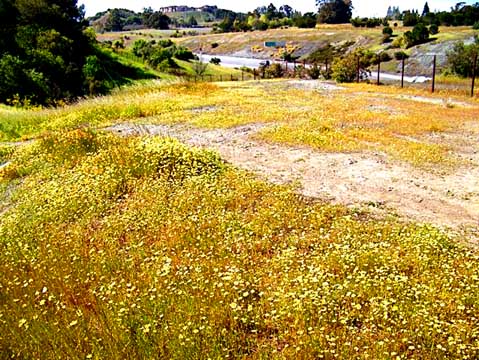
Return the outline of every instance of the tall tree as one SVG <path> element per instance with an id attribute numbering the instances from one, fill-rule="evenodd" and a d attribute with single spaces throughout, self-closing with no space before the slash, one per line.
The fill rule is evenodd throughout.
<path id="1" fill-rule="evenodd" d="M 115 81 L 126 83 L 123 75 L 127 74 L 131 78 L 140 77 L 129 68 L 116 62 L 98 48 L 94 33 L 86 29 L 87 25 L 82 7 L 77 7 L 77 0 L 0 0 L 0 102 L 6 102 L 10 99 L 17 99 L 35 104 L 51 105 L 60 100 L 72 100 L 89 93 L 103 92 L 114 86 Z M 105 71 L 108 66 L 108 79 Z"/>
<path id="2" fill-rule="evenodd" d="M 272 20 L 273 19 L 278 18 L 278 11 L 274 4 L 270 3 L 268 6 L 265 14 L 268 20 Z"/>
<path id="3" fill-rule="evenodd" d="M 425 2 L 422 13 L 422 17 L 426 16 L 430 13 L 430 9 L 428 3 L 429 2 Z"/>
<path id="4" fill-rule="evenodd" d="M 84 78 L 82 71 L 86 58 L 92 51 L 89 39 L 83 33 L 85 26 L 83 9 L 77 7 L 77 0 L 0 0 L 0 17 L 11 16 L 5 21 L 1 21 L 0 33 L 7 31 L 7 35 L 3 38 L 0 53 L 0 73 L 9 75 L 0 77 L 0 103 L 17 94 L 21 98 L 28 98 L 33 102 L 44 103 L 63 98 L 70 98 L 83 94 Z"/>
<path id="5" fill-rule="evenodd" d="M 15 37 L 15 29 L 17 21 L 18 16 L 18 12 L 14 5 L 13 0 L 0 0 L 0 57 L 7 52 L 16 52 Z"/>
<path id="6" fill-rule="evenodd" d="M 282 13 L 285 17 L 290 18 L 294 15 L 294 10 L 291 6 L 287 5 L 284 5 L 279 8 L 280 13 Z"/>
<path id="7" fill-rule="evenodd" d="M 315 0 L 318 7 L 318 18 L 319 22 L 324 23 L 334 24 L 343 23 L 349 23 L 351 19 L 352 15 L 352 8 L 353 10 L 352 0 Z"/>
<path id="8" fill-rule="evenodd" d="M 144 24 L 149 27 L 151 28 L 158 29 L 168 29 L 169 27 L 170 22 L 170 18 L 166 15 L 161 12 L 155 12 L 144 18 L 145 19 Z"/>

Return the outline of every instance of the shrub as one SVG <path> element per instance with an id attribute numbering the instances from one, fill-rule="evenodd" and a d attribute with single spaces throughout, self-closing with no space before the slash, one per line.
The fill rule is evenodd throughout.
<path id="1" fill-rule="evenodd" d="M 381 52 L 383 53 L 380 53 L 379 58 L 381 62 L 387 62 L 391 60 L 392 60 L 392 58 L 389 53 L 385 52 Z"/>
<path id="2" fill-rule="evenodd" d="M 181 60 L 187 61 L 195 59 L 195 55 L 193 54 L 191 50 L 188 49 L 183 47 L 180 47 L 174 50 L 173 56 L 178 59 Z"/>
<path id="3" fill-rule="evenodd" d="M 172 51 L 171 49 L 156 48 L 155 50 L 147 60 L 149 64 L 150 65 L 154 67 L 158 67 L 160 63 L 172 57 L 173 56 Z"/>
<path id="4" fill-rule="evenodd" d="M 360 79 L 364 79 L 368 77 L 369 73 L 367 69 L 373 62 L 374 58 L 374 54 L 367 52 L 362 49 L 357 49 L 357 50 L 347 55 L 341 59 L 335 59 L 332 65 L 331 71 L 332 71 L 331 75 L 333 79 L 340 83 L 345 82 L 353 82 L 357 78 L 358 64 L 358 57 L 359 59 L 359 75 Z"/>
<path id="5" fill-rule="evenodd" d="M 383 35 L 387 35 L 391 36 L 393 33 L 393 29 L 391 27 L 387 26 L 385 26 L 382 31 Z"/>
<path id="6" fill-rule="evenodd" d="M 477 36 L 474 43 L 469 45 L 465 45 L 462 41 L 456 43 L 451 51 L 447 53 L 447 61 L 450 68 L 452 72 L 458 75 L 463 77 L 467 77 L 472 76 L 473 70 L 473 62 L 474 56 L 479 53 L 479 39 Z"/>
<path id="7" fill-rule="evenodd" d="M 141 57 L 145 59 L 149 56 L 150 53 L 152 48 L 152 44 L 143 39 L 139 39 L 134 42 L 132 49 L 133 54 L 138 57 Z"/>
<path id="8" fill-rule="evenodd" d="M 320 77 L 321 73 L 321 69 L 317 64 L 313 64 L 310 68 L 307 69 L 307 73 L 310 78 L 313 79 L 317 79 Z"/>
<path id="9" fill-rule="evenodd" d="M 168 58 L 164 60 L 157 66 L 157 67 L 159 71 L 172 73 L 176 73 L 176 71 L 180 68 L 173 58 Z"/>
<path id="10" fill-rule="evenodd" d="M 437 24 L 433 24 L 431 25 L 430 25 L 429 29 L 429 33 L 432 35 L 438 34 L 439 32 L 439 28 Z"/>
<path id="11" fill-rule="evenodd" d="M 268 78 L 281 78 L 284 74 L 284 70 L 280 63 L 273 63 L 266 67 L 265 72 L 265 76 Z"/>
<path id="12" fill-rule="evenodd" d="M 407 31 L 403 36 L 405 41 L 406 47 L 407 48 L 426 42 L 429 38 L 430 35 L 429 30 L 423 23 L 418 23 L 420 24 L 415 25 L 412 31 Z"/>
<path id="13" fill-rule="evenodd" d="M 219 65 L 221 63 L 221 59 L 216 57 L 214 57 L 210 59 L 210 63 L 215 65 Z"/>
<path id="14" fill-rule="evenodd" d="M 408 55 L 403 51 L 398 51 L 394 53 L 394 58 L 397 60 L 401 60 L 406 59 L 410 56 Z"/>

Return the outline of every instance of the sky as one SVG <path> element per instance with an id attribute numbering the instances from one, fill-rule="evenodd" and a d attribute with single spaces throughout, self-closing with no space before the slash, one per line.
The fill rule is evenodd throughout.
<path id="1" fill-rule="evenodd" d="M 246 12 L 254 10 L 255 8 L 273 3 L 278 9 L 281 5 L 288 4 L 296 10 L 303 12 L 316 11 L 315 0 L 282 0 L 278 1 L 272 0 L 244 0 L 240 1 L 222 0 L 166 0 L 162 1 L 146 0 L 78 0 L 79 5 L 85 5 L 87 17 L 94 15 L 98 12 L 106 10 L 109 8 L 124 8 L 137 11 L 141 11 L 145 7 L 151 7 L 155 10 L 161 7 L 173 5 L 185 5 L 197 7 L 205 5 L 216 5 L 221 8 L 237 11 Z M 388 6 L 399 6 L 400 10 L 417 9 L 421 13 L 425 0 L 404 0 L 400 1 L 396 0 L 353 0 L 354 11 L 352 16 L 385 17 Z M 448 10 L 458 2 L 458 0 L 429 0 L 428 3 L 431 10 Z M 478 1 L 477 0 L 464 1 L 470 5 Z"/>

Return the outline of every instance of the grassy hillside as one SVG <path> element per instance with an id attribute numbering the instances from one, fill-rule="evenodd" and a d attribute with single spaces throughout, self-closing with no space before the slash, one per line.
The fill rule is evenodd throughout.
<path id="1" fill-rule="evenodd" d="M 211 54 L 218 54 L 262 58 L 278 57 L 278 50 L 264 47 L 264 41 L 285 41 L 289 47 L 296 49 L 294 55 L 306 58 L 317 49 L 322 48 L 329 44 L 340 46 L 349 43 L 348 48 L 362 47 L 376 52 L 388 51 L 393 59 L 394 53 L 400 49 L 387 49 L 390 44 L 382 44 L 382 28 L 354 28 L 351 24 L 343 25 L 320 25 L 315 29 L 301 29 L 293 28 L 241 33 L 213 34 L 207 34 L 200 36 L 184 37 L 176 41 L 196 52 L 201 48 Z M 469 27 L 440 27 L 440 33 L 431 37 L 431 42 L 410 48 L 406 52 L 412 56 L 406 69 L 407 73 L 414 75 L 425 73 L 431 68 L 431 59 L 424 58 L 425 54 L 435 53 L 439 55 L 437 64 L 441 67 L 445 65 L 447 52 L 451 50 L 454 41 L 470 41 L 476 32 Z M 385 69 L 394 72 L 399 71 L 399 63 L 393 60 L 386 65 Z M 394 29 L 394 36 L 399 36 L 412 28 L 399 26 Z"/>
<path id="2" fill-rule="evenodd" d="M 136 359 L 141 358 L 203 359 L 207 358 L 296 359 L 339 358 L 434 359 L 473 358 L 479 357 L 479 252 L 461 243 L 469 241 L 428 225 L 406 224 L 393 217 L 376 218 L 361 210 L 329 205 L 299 196 L 289 187 L 268 184 L 223 162 L 215 152 L 188 147 L 175 140 L 158 137 L 121 137 L 99 129 L 113 123 L 184 123 L 217 128 L 257 122 L 277 123 L 277 130 L 263 135 L 271 141 L 291 141 L 290 132 L 299 143 L 335 151 L 350 151 L 341 140 L 345 136 L 368 143 L 373 135 L 387 151 L 402 148 L 407 142 L 416 143 L 432 132 L 445 133 L 464 124 L 477 122 L 477 101 L 453 105 L 410 102 L 405 98 L 428 94 L 397 89 L 395 100 L 388 97 L 388 89 L 352 85 L 344 94 L 287 88 L 285 82 L 198 84 L 152 82 L 55 110 L 17 110 L 0 107 L 2 141 L 34 136 L 37 140 L 15 147 L 9 143 L 0 148 L 1 159 L 10 163 L 0 168 L 0 343 L 2 358 Z M 377 100 L 364 116 L 350 104 L 365 105 L 357 94 L 368 93 Z M 423 107 L 424 115 L 420 117 L 415 107 Z"/>
<path id="3" fill-rule="evenodd" d="M 190 17 L 194 17 L 198 23 L 198 24 L 202 25 L 207 24 L 213 22 L 217 20 L 214 15 L 214 14 L 202 11 L 187 11 L 185 12 L 178 12 L 168 13 L 167 15 L 171 18 L 177 20 L 183 19 L 186 22 Z"/>
<path id="4" fill-rule="evenodd" d="M 304 29 L 292 28 L 240 33 L 210 34 L 208 29 L 194 29 L 196 35 L 192 36 L 186 32 L 166 31 L 147 30 L 138 32 L 110 33 L 97 35 L 100 41 L 113 40 L 126 37 L 125 45 L 130 46 L 136 39 L 143 38 L 154 40 L 167 37 L 174 36 L 174 41 L 189 48 L 195 52 L 203 51 L 209 54 L 226 55 L 267 59 L 279 58 L 280 54 L 277 49 L 264 47 L 264 42 L 269 41 L 285 41 L 289 49 L 293 49 L 295 56 L 305 59 L 317 50 L 326 47 L 329 43 L 338 48 L 341 52 L 358 47 L 362 47 L 375 52 L 387 51 L 394 60 L 383 64 L 383 70 L 394 73 L 400 71 L 400 62 L 394 59 L 394 53 L 402 49 L 388 49 L 389 44 L 382 44 L 382 27 L 372 29 L 366 28 L 356 28 L 349 24 L 341 25 L 319 25 L 314 29 Z M 431 37 L 430 42 L 407 49 L 406 53 L 411 56 L 406 65 L 406 74 L 413 75 L 427 75 L 431 73 L 432 67 L 432 58 L 429 54 L 438 54 L 437 63 L 440 71 L 446 66 L 447 52 L 451 50 L 456 41 L 472 41 L 476 32 L 469 27 L 439 27 L 439 33 Z M 394 36 L 400 36 L 412 28 L 404 27 L 400 25 L 394 28 Z"/>

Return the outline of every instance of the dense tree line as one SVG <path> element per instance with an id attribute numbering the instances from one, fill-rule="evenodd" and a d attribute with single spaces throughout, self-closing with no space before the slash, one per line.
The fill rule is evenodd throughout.
<path id="1" fill-rule="evenodd" d="M 422 12 L 415 10 L 407 10 L 400 12 L 399 8 L 389 8 L 386 17 L 389 20 L 402 20 L 405 27 L 406 26 L 414 26 L 420 23 L 424 23 L 425 25 L 450 26 L 471 26 L 479 21 L 479 3 L 469 5 L 464 2 L 459 2 L 449 11 L 432 12 L 427 1 L 423 7 Z"/>
<path id="2" fill-rule="evenodd" d="M 54 104 L 59 100 L 76 98 L 85 94 L 106 91 L 123 80 L 123 73 L 135 78 L 132 70 L 118 63 L 110 56 L 97 47 L 94 33 L 85 30 L 87 24 L 84 20 L 83 9 L 78 7 L 76 0 L 0 0 L 0 102 L 16 101 L 21 103 L 44 104 Z"/>
<path id="3" fill-rule="evenodd" d="M 144 9 L 143 12 L 137 13 L 130 10 L 117 8 L 98 13 L 94 16 L 88 19 L 93 28 L 98 32 L 105 32 L 131 30 L 147 28 L 162 29 L 168 29 L 171 22 L 171 19 L 166 15 L 149 7 Z"/>
<path id="4" fill-rule="evenodd" d="M 272 3 L 267 6 L 261 6 L 246 14 L 230 12 L 216 28 L 217 32 L 235 32 L 272 29 L 291 26 L 296 26 L 302 28 L 314 28 L 317 23 L 317 14 L 311 12 L 302 14 L 288 5 L 284 5 L 277 8 Z"/>
<path id="5" fill-rule="evenodd" d="M 143 39 L 135 40 L 132 50 L 134 55 L 141 58 L 151 66 L 161 71 L 170 72 L 174 72 L 180 68 L 175 59 L 187 61 L 195 59 L 196 57 L 189 49 L 179 46 L 178 46 L 169 39 L 157 42 L 153 40 L 149 42 Z"/>
<path id="6" fill-rule="evenodd" d="M 353 6 L 351 0 L 315 0 L 318 7 L 318 21 L 321 23 L 334 24 L 349 23 L 351 19 Z"/>

